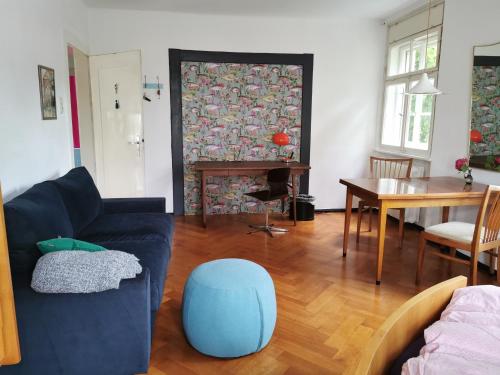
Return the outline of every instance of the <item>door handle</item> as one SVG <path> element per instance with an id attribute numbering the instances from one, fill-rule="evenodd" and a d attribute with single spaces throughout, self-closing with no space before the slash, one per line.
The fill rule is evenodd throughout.
<path id="1" fill-rule="evenodd" d="M 130 140 L 129 139 L 128 144 L 133 145 L 135 145 L 137 148 L 139 158 L 141 155 L 141 144 L 145 143 L 143 137 L 142 139 L 137 136 L 134 140 Z"/>
<path id="2" fill-rule="evenodd" d="M 133 140 L 129 140 L 128 143 L 128 144 L 135 145 L 141 145 L 139 144 L 144 143 L 144 139 L 139 139 L 139 137 L 137 137 Z"/>

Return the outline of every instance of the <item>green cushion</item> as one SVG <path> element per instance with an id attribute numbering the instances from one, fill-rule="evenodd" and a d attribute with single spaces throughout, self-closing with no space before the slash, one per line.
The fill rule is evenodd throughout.
<path id="1" fill-rule="evenodd" d="M 92 252 L 99 251 L 108 250 L 101 246 L 91 243 L 70 238 L 56 238 L 38 242 L 37 245 L 40 251 L 44 254 L 57 251 L 68 250 L 80 250 Z"/>

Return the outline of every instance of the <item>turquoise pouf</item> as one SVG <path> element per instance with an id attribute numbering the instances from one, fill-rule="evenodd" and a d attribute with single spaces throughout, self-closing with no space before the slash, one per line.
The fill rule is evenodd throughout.
<path id="1" fill-rule="evenodd" d="M 264 268 L 253 262 L 241 259 L 221 259 L 202 264 L 195 269 L 189 277 L 184 289 L 182 314 L 184 330 L 189 343 L 197 350 L 204 354 L 216 357 L 229 358 L 239 357 L 260 351 L 267 345 L 272 335 L 276 321 L 276 302 L 274 285 L 270 276 Z"/>

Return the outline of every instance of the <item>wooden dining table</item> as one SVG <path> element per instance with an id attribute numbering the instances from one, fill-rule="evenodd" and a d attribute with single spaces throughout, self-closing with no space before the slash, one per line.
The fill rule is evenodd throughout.
<path id="1" fill-rule="evenodd" d="M 453 206 L 465 206 L 480 205 L 485 190 L 487 186 L 480 183 L 465 184 L 463 179 L 452 177 L 424 177 L 422 178 L 403 178 L 399 179 L 385 178 L 371 179 L 367 178 L 355 179 L 340 179 L 340 183 L 347 187 L 343 245 L 343 256 L 346 257 L 349 241 L 349 235 L 353 196 L 372 202 L 377 202 L 378 216 L 377 261 L 376 272 L 376 284 L 380 285 L 382 273 L 387 214 L 388 209 L 401 208 L 442 207 L 442 222 L 448 222 L 449 208 Z"/>

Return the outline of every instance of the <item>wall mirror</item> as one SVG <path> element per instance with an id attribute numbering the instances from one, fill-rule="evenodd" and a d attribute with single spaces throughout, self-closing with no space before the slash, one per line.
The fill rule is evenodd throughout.
<path id="1" fill-rule="evenodd" d="M 471 116 L 469 149 L 470 165 L 477 168 L 498 171 L 500 172 L 500 42 L 495 44 L 474 47 L 472 79 Z"/>

